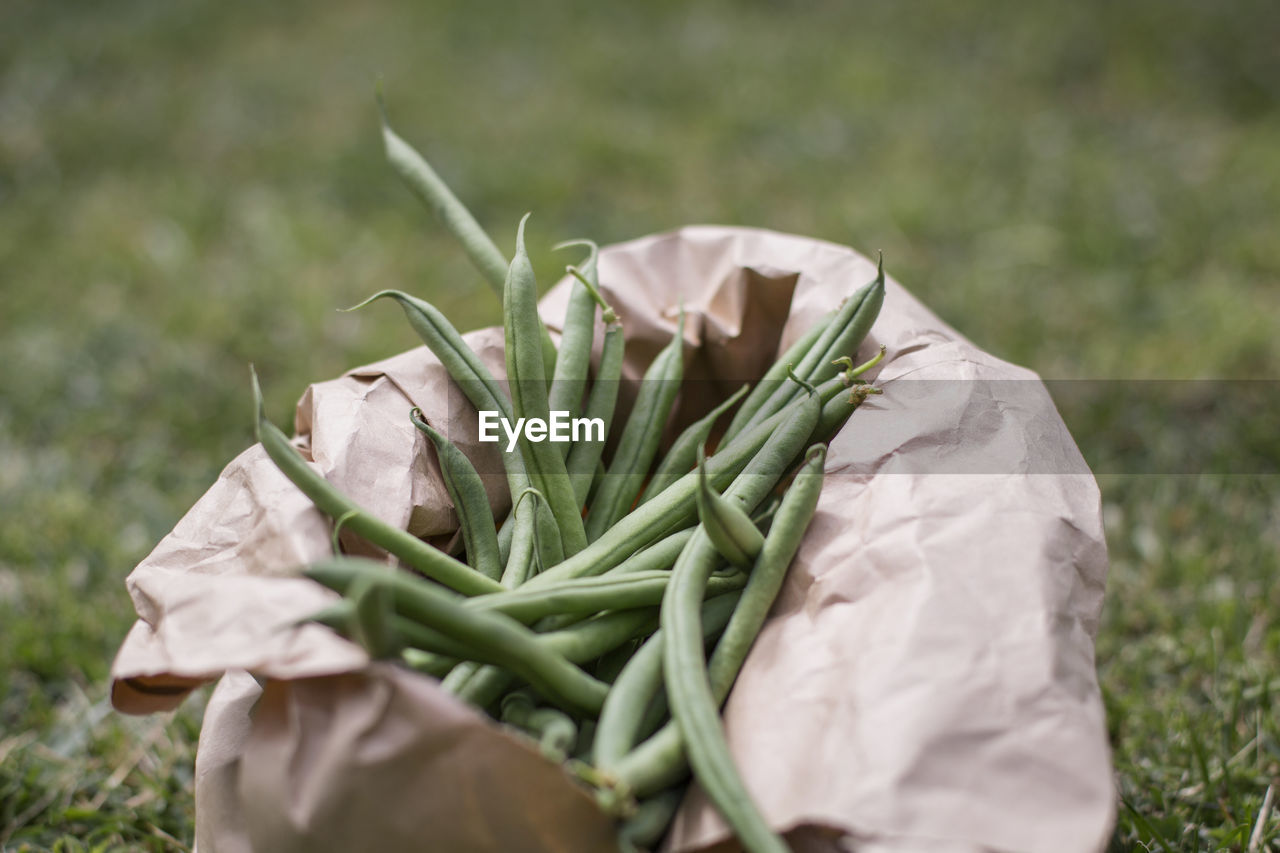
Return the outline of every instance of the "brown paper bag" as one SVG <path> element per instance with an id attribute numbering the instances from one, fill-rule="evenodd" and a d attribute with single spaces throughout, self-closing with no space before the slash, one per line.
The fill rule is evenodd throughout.
<path id="1" fill-rule="evenodd" d="M 860 356 L 883 344 L 889 353 L 873 380 L 885 393 L 863 405 L 831 444 L 819 509 L 772 613 L 724 709 L 728 739 L 742 774 L 768 820 L 800 850 L 1087 851 L 1103 848 L 1115 815 L 1109 756 L 1092 650 L 1107 568 L 1096 485 L 1037 376 L 981 352 L 890 280 L 882 313 Z M 237 459 L 127 581 L 140 617 L 115 660 L 113 700 L 122 711 L 145 712 L 173 707 L 195 685 L 222 676 L 207 710 L 195 769 L 199 853 L 378 850 L 606 851 L 612 849 L 612 826 L 562 772 L 415 673 L 369 661 L 361 650 L 319 627 L 291 624 L 332 597 L 293 571 L 328 550 L 329 524 L 255 447 Z M 678 303 L 686 309 L 686 378 L 700 391 L 683 395 L 679 418 L 686 422 L 762 371 L 782 348 L 874 274 L 874 265 L 848 248 L 749 228 L 691 227 L 601 250 L 600 279 L 627 327 L 629 378 L 635 379 L 674 330 Z M 493 448 L 474 442 L 474 413 L 450 394 L 446 375 L 426 349 L 417 349 L 309 388 L 298 409 L 299 445 L 329 480 L 379 516 L 425 537 L 449 537 L 457 523 L 431 457 L 404 416 L 416 404 L 479 461 Z M 665 844 L 670 851 L 734 849 L 729 832 L 694 785 Z M 500 330 L 466 336 L 498 377 L 503 377 Z M 543 319 L 557 328 L 569 290 L 564 281 L 543 300 Z M 508 498 L 499 482 L 490 497 L 500 510 Z"/>

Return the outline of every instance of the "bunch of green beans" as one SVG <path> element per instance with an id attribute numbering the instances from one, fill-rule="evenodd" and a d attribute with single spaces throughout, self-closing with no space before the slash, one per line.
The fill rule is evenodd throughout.
<path id="1" fill-rule="evenodd" d="M 619 818 L 619 845 L 633 851 L 660 841 L 691 777 L 698 781 L 748 851 L 785 851 L 739 777 L 720 728 L 719 713 L 817 508 L 828 441 L 874 389 L 860 378 L 884 353 L 857 367 L 852 360 L 884 301 L 884 267 L 833 314 L 820 320 L 777 360 L 755 387 L 743 386 L 663 448 L 663 435 L 678 412 L 686 351 L 683 309 L 669 343 L 648 367 L 629 418 L 613 423 L 626 347 L 622 319 L 602 294 L 599 250 L 588 240 L 560 245 L 586 247 L 589 255 L 575 268 L 558 351 L 537 312 L 537 287 L 520 220 L 510 261 L 423 158 L 392 130 L 383 117 L 384 140 L 391 165 L 458 240 L 479 271 L 502 294 L 507 383 L 498 381 L 441 312 L 422 299 L 399 291 L 381 291 L 360 305 L 391 297 L 473 405 L 507 419 L 549 422 L 552 412 L 597 420 L 617 444 L 607 459 L 602 436 L 558 444 L 521 429 L 502 459 L 513 506 L 507 518 L 494 517 L 480 476 L 467 456 L 417 408 L 405 413 L 434 453 L 460 524 L 456 550 L 448 554 L 371 515 L 329 483 L 264 416 L 256 375 L 253 380 L 259 439 L 271 460 L 334 522 L 334 556 L 301 569 L 340 598 L 310 618 L 362 645 L 372 658 L 393 659 L 440 680 L 442 688 L 487 713 L 594 790 L 600 807 Z M 386 554 L 383 561 L 342 554 L 339 529 Z M 591 355 L 599 333 L 600 356 L 592 373 Z"/>

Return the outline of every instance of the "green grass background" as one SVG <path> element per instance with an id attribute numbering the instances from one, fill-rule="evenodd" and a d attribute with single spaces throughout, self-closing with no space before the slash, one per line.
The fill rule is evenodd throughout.
<path id="1" fill-rule="evenodd" d="M 793 4 L 783 2 L 602 4 L 248 2 L 10 2 L 0 39 L 0 850 L 183 849 L 192 836 L 191 769 L 200 699 L 172 717 L 129 720 L 108 710 L 106 677 L 112 655 L 134 617 L 122 580 L 252 437 L 246 363 L 258 364 L 272 417 L 283 422 L 306 383 L 417 344 L 396 311 L 334 312 L 389 285 L 427 294 L 463 328 L 495 323 L 499 309 L 460 254 L 382 164 L 371 91 L 381 74 L 395 121 L 500 238 L 531 209 L 531 247 L 585 234 L 605 243 L 698 221 L 762 226 L 886 252 L 892 274 L 980 346 L 1055 379 L 1278 379 L 1280 369 L 1280 7 L 1268 2 Z M 1100 477 L 1113 568 L 1098 649 L 1122 802 L 1115 849 L 1244 849 L 1280 762 L 1280 729 L 1270 700 L 1280 654 L 1280 484 L 1273 428 L 1253 420 L 1240 443 L 1230 431 L 1211 473 L 1164 477 L 1200 439 L 1196 404 L 1139 407 L 1121 418 L 1088 398 L 1063 410 L 1086 451 L 1113 472 Z M 537 269 L 549 281 L 561 261 L 542 252 Z M 1270 821 L 1259 843 L 1280 837 Z"/>

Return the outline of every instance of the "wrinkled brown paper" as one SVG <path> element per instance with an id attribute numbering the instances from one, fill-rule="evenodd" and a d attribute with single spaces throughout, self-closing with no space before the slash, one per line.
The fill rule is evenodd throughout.
<path id="1" fill-rule="evenodd" d="M 860 355 L 885 344 L 888 356 L 873 379 L 885 393 L 866 402 L 831 444 L 818 513 L 724 711 L 728 738 L 747 785 L 770 822 L 803 851 L 1092 851 L 1104 847 L 1114 817 L 1108 746 L 1092 651 L 1107 567 L 1096 484 L 1035 375 L 981 352 L 890 280 L 882 313 Z M 115 660 L 113 702 L 124 712 L 170 709 L 195 685 L 222 676 L 206 712 L 195 769 L 199 853 L 378 850 L 606 851 L 612 849 L 611 826 L 562 772 L 415 673 L 369 661 L 361 650 L 319 627 L 292 624 L 332 596 L 292 572 L 329 550 L 329 524 L 256 448 L 247 449 L 127 580 L 139 617 Z M 627 328 L 629 378 L 635 379 L 673 331 L 679 302 L 686 308 L 686 378 L 715 384 L 716 393 L 686 394 L 679 417 L 686 422 L 763 370 L 782 348 L 874 274 L 874 266 L 849 248 L 747 228 L 691 227 L 601 250 L 600 277 Z M 450 398 L 446 375 L 422 347 L 309 388 L 297 410 L 298 445 L 334 484 L 385 520 L 446 544 L 457 523 L 432 456 L 405 417 L 414 404 L 478 461 L 496 450 L 476 442 L 474 412 Z M 667 841 L 668 850 L 735 849 L 721 820 L 694 785 Z M 500 379 L 503 375 L 501 332 L 489 329 L 466 336 Z M 544 319 L 557 328 L 568 293 L 564 281 L 543 300 Z M 499 506 L 508 500 L 499 481 L 490 497 Z"/>

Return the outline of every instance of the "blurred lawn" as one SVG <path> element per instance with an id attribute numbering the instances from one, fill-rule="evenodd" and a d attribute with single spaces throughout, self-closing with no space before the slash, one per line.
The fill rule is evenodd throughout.
<path id="1" fill-rule="evenodd" d="M 246 363 L 258 364 L 273 418 L 284 422 L 305 383 L 417 344 L 396 311 L 334 312 L 386 285 L 426 293 L 463 328 L 495 322 L 499 307 L 451 245 L 382 164 L 371 89 L 382 74 L 395 122 L 500 237 L 531 209 L 531 247 L 586 234 L 606 243 L 697 221 L 764 226 L 885 252 L 892 274 L 977 344 L 1052 378 L 1277 378 L 1280 372 L 1280 8 L 1273 3 L 1097 2 L 1057 8 L 1017 3 L 894 4 L 654 3 L 605 10 L 598 4 L 399 4 L 126 2 L 7 3 L 0 38 L 0 476 L 0 849 L 179 848 L 192 836 L 189 786 L 199 701 L 171 720 L 124 720 L 108 711 L 105 680 L 111 657 L 134 616 L 121 580 L 251 438 Z M 1257 475 L 1255 455 L 1220 461 L 1225 474 L 1101 477 L 1113 566 L 1098 657 L 1110 714 L 1122 807 L 1116 849 L 1244 849 L 1267 786 L 1280 773 L 1280 733 L 1267 684 L 1280 675 L 1280 492 L 1275 463 Z M 1064 411 L 1074 432 L 1117 471 L 1156 472 L 1179 453 L 1109 441 L 1111 420 L 1083 405 Z M 1139 412 L 1126 434 L 1196 433 L 1158 408 Z M 1263 439 L 1262 459 L 1280 459 L 1276 439 Z M 545 281 L 561 261 L 535 257 Z"/>

